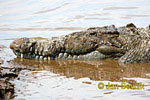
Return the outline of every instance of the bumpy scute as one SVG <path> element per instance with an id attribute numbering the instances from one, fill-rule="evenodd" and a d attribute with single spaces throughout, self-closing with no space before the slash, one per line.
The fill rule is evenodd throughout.
<path id="1" fill-rule="evenodd" d="M 18 39 L 11 43 L 10 47 L 14 52 L 17 57 L 32 59 L 42 59 L 46 60 L 57 59 L 57 60 L 62 59 L 68 59 L 68 60 L 72 59 L 76 60 L 77 59 L 104 59 L 111 58 L 120 59 L 117 61 L 126 63 L 145 62 L 149 62 L 150 60 L 150 37 L 149 39 L 150 33 L 150 25 L 146 28 L 138 28 L 132 23 L 131 23 L 124 26 L 117 28 L 113 25 L 101 27 L 96 27 L 88 28 L 87 30 L 79 32 L 75 32 L 61 37 L 57 37 L 49 39 L 25 38 Z"/>

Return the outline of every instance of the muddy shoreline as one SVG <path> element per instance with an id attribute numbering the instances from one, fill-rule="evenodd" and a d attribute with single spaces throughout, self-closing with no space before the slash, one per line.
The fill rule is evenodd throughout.
<path id="1" fill-rule="evenodd" d="M 4 59 L 1 58 L 0 60 L 0 99 L 4 99 L 8 100 L 13 98 L 14 90 L 14 85 L 9 82 L 10 78 L 11 80 L 12 74 L 16 76 L 18 75 L 14 72 L 10 70 L 12 69 L 8 68 L 6 68 L 1 66 L 4 62 Z M 2 52 L 4 50 L 5 46 L 1 45 L 0 46 L 0 52 Z"/>
<path id="2" fill-rule="evenodd" d="M 15 85 L 10 81 L 13 81 L 18 78 L 19 72 L 22 70 L 28 69 L 31 70 L 31 68 L 29 68 L 25 66 L 25 67 L 13 65 L 10 65 L 10 64 L 13 60 L 16 57 L 12 55 L 12 52 L 9 47 L 10 42 L 14 40 L 15 39 L 1 39 L 0 42 L 1 40 L 0 47 L 0 100 L 10 100 L 15 98 Z"/>
<path id="3" fill-rule="evenodd" d="M 15 88 L 14 84 L 9 81 L 14 81 L 14 78 L 15 80 L 18 76 L 20 71 L 27 68 L 24 67 L 24 68 L 20 66 L 15 67 L 17 66 L 14 65 L 10 66 L 11 65 L 6 65 L 12 61 L 12 58 L 13 57 L 10 57 L 11 59 L 8 59 L 3 56 L 5 55 L 0 55 L 0 100 L 7 100 L 14 99 Z M 0 45 L 0 53 L 2 54 L 6 54 L 4 53 L 8 51 L 4 49 L 9 49 L 9 47 L 6 47 L 10 45 L 4 46 L 4 45 Z M 8 57 L 11 56 L 12 55 L 8 55 Z M 5 39 L 4 41 L 6 41 Z"/>
<path id="4" fill-rule="evenodd" d="M 25 69 L 27 68 L 15 67 L 14 68 L 8 67 L 4 67 L 0 66 L 0 100 L 3 99 L 1 100 L 5 99 L 3 100 L 9 100 L 14 98 L 14 94 L 15 92 L 14 88 L 15 88 L 14 84 L 13 84 L 9 81 L 14 81 L 14 78 L 15 80 L 18 76 L 20 71 L 24 69 Z"/>
<path id="5" fill-rule="evenodd" d="M 3 59 L 2 54 L 0 57 L 0 99 L 5 100 L 9 100 L 14 98 L 14 84 L 10 83 L 9 81 L 10 81 L 17 77 L 18 75 L 19 69 L 17 68 L 12 68 L 8 66 L 2 66 L 5 62 L 9 62 L 9 60 Z M 4 48 L 8 48 L 3 45 L 0 45 L 0 53 L 3 53 L 4 52 Z"/>

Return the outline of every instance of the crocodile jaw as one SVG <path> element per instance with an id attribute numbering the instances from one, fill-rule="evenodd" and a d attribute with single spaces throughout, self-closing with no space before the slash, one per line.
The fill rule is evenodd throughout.
<path id="1" fill-rule="evenodd" d="M 119 56 L 120 58 L 120 55 L 114 55 L 116 54 L 112 55 L 113 54 L 108 55 L 106 54 L 111 52 L 107 49 L 109 49 L 114 52 L 111 53 L 115 53 L 114 51 L 118 51 L 116 52 L 120 53 L 118 49 L 116 50 L 116 47 L 115 49 L 111 47 L 105 46 L 103 48 L 103 46 L 97 49 L 93 50 L 90 51 L 90 52 L 75 54 L 71 54 L 67 52 L 60 52 L 63 51 L 59 49 L 60 48 L 55 46 L 58 44 L 56 44 L 52 46 L 57 48 L 54 48 L 57 49 L 58 50 L 54 50 L 51 48 L 52 49 L 53 50 L 51 50 L 48 50 L 50 46 L 54 42 L 47 43 L 51 40 L 43 40 L 45 41 L 38 40 L 31 38 L 20 38 L 22 39 L 18 39 L 14 41 L 10 44 L 10 47 L 13 51 L 16 56 L 20 58 L 32 59 L 49 60 L 55 59 L 55 60 L 59 59 L 57 60 L 64 59 L 71 60 L 88 59 L 104 59 L 117 57 Z M 109 51 L 107 52 L 101 52 L 99 51 L 104 51 L 106 47 L 107 50 L 105 51 Z M 57 51 L 57 53 L 52 54 L 52 52 L 50 51 Z M 64 46 L 63 44 L 62 46 Z M 115 50 L 112 50 L 113 49 Z"/>

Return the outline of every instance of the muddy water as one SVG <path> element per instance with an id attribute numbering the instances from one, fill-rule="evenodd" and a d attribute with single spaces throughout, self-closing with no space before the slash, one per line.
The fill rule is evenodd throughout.
<path id="1" fill-rule="evenodd" d="M 150 13 L 149 9 L 150 1 L 148 0 L 86 0 L 86 2 L 83 0 L 30 0 L 0 0 L 0 45 L 4 45 L 6 47 L 2 50 L 0 50 L 0 58 L 4 60 L 2 66 L 17 67 L 24 67 L 29 69 L 20 71 L 19 77 L 11 82 L 15 84 L 15 100 L 98 100 L 102 99 L 107 100 L 134 100 L 132 99 L 141 100 L 149 100 L 150 96 L 150 63 L 134 64 L 127 64 L 117 63 L 117 61 L 106 60 L 106 61 L 85 60 L 75 61 L 70 60 L 46 61 L 19 59 L 15 56 L 9 48 L 9 45 L 12 40 L 1 40 L 4 39 L 26 37 L 42 37 L 49 38 L 54 36 L 58 36 L 67 34 L 71 32 L 84 30 L 89 27 L 94 27 L 107 25 L 114 24 L 117 26 L 121 26 L 131 22 L 135 23 L 138 27 L 145 27 L 149 25 L 150 19 Z M 144 85 L 144 89 L 104 89 L 100 90 L 97 86 L 99 82 L 103 82 L 106 86 L 108 82 L 116 84 L 121 84 L 122 81 L 133 84 L 137 82 L 142 82 Z"/>
<path id="2" fill-rule="evenodd" d="M 14 59 L 11 63 L 11 65 L 16 66 L 24 66 L 22 67 L 29 66 L 31 67 L 35 70 L 30 71 L 28 70 L 24 70 L 20 72 L 19 79 L 17 79 L 12 83 L 15 83 L 16 87 L 16 99 L 39 100 L 88 100 L 113 99 L 117 97 L 117 100 L 127 99 L 132 100 L 136 98 L 139 100 L 148 100 L 150 97 L 150 63 L 142 64 L 126 65 L 128 64 L 120 64 L 115 61 L 108 60 L 104 61 L 93 61 L 85 60 L 75 61 L 72 60 L 44 61 L 20 59 L 16 58 L 18 59 Z M 97 86 L 99 82 L 103 82 L 106 86 L 110 81 L 113 85 L 114 83 L 121 84 L 123 81 L 127 83 L 134 84 L 137 82 L 141 82 L 145 85 L 143 89 L 129 89 L 131 90 L 125 89 L 104 89 L 100 90 Z"/>

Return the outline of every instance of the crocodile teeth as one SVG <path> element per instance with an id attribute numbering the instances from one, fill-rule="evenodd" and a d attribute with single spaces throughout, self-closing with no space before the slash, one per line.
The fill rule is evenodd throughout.
<path id="1" fill-rule="evenodd" d="M 73 60 L 76 60 L 77 59 L 77 55 L 74 55 L 73 58 Z"/>
<path id="2" fill-rule="evenodd" d="M 23 54 L 21 54 L 21 58 L 23 58 Z"/>
<path id="3" fill-rule="evenodd" d="M 63 53 L 59 53 L 58 58 L 59 59 L 61 59 L 62 58 L 64 54 Z"/>
<path id="4" fill-rule="evenodd" d="M 72 56 L 70 55 L 69 54 L 68 59 L 72 59 Z"/>
<path id="5" fill-rule="evenodd" d="M 44 60 L 47 60 L 49 58 L 45 57 L 44 56 Z"/>
<path id="6" fill-rule="evenodd" d="M 38 54 L 35 58 L 35 59 L 39 59 L 39 58 Z"/>
<path id="7" fill-rule="evenodd" d="M 77 58 L 77 59 L 81 60 L 79 59 L 84 59 L 84 56 L 83 55 L 79 55 Z"/>
<path id="8" fill-rule="evenodd" d="M 66 58 L 68 57 L 68 54 L 66 53 L 65 52 L 63 57 Z"/>
<path id="9" fill-rule="evenodd" d="M 40 56 L 39 58 L 40 60 L 43 59 L 43 56 Z"/>
<path id="10" fill-rule="evenodd" d="M 51 60 L 50 56 L 48 56 L 48 60 Z"/>

